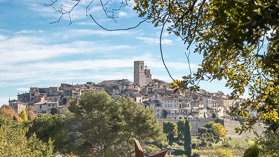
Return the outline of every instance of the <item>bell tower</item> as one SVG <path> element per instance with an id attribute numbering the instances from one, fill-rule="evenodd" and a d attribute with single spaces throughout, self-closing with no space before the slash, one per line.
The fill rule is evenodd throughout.
<path id="1" fill-rule="evenodd" d="M 144 86 L 145 84 L 145 74 L 144 61 L 134 61 L 134 83 L 139 85 L 140 86 Z"/>

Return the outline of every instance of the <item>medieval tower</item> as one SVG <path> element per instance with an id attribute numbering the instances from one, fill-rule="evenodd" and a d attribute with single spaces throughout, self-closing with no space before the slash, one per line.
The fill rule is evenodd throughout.
<path id="1" fill-rule="evenodd" d="M 150 83 L 152 79 L 150 71 L 150 69 L 145 68 L 144 63 L 144 61 L 134 61 L 134 83 L 139 85 L 140 86 L 144 86 Z"/>

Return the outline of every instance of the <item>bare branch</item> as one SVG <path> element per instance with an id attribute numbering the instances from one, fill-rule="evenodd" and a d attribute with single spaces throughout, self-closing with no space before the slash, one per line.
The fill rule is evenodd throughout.
<path id="1" fill-rule="evenodd" d="M 43 4 L 46 6 L 52 6 L 59 0 L 54 0 L 53 2 L 52 0 L 50 4 Z"/>
<path id="2" fill-rule="evenodd" d="M 76 2 L 73 6 L 69 7 L 66 6 L 62 4 L 61 3 L 60 8 L 57 8 L 54 6 L 53 5 L 59 0 L 57 0 L 53 1 L 51 4 L 45 5 L 47 6 L 53 6 L 53 8 L 54 9 L 56 13 L 60 13 L 60 15 L 58 19 L 58 20 L 52 22 L 49 24 L 53 24 L 59 22 L 60 22 L 60 21 L 64 15 L 68 15 L 70 22 L 69 24 L 72 24 L 72 18 L 71 14 L 74 9 L 79 5 L 82 0 L 75 0 Z M 70 9 L 65 9 L 68 8 Z"/>
<path id="3" fill-rule="evenodd" d="M 190 49 L 188 52 L 188 56 L 186 52 L 185 53 L 186 59 L 187 57 L 188 66 L 190 74 L 190 76 L 192 76 L 192 72 L 190 62 Z M 191 80 L 191 77 L 190 78 Z"/>
<path id="4" fill-rule="evenodd" d="M 107 17 L 108 18 L 112 19 L 116 18 L 113 11 L 106 10 L 108 9 L 105 7 L 108 3 L 108 0 L 104 5 L 102 0 L 99 0 L 102 8 L 104 12 Z M 113 15 L 109 15 L 108 12 L 112 14 Z"/>
<path id="5" fill-rule="evenodd" d="M 188 45 L 187 49 L 189 49 L 192 44 L 193 41 L 196 36 L 197 28 L 198 28 L 200 15 L 201 15 L 203 11 L 202 8 L 203 10 L 203 5 L 204 5 L 206 0 L 203 0 L 200 7 L 199 6 L 198 14 L 196 20 L 195 27 L 193 33 L 192 32 L 191 38 Z"/>
<path id="6" fill-rule="evenodd" d="M 91 0 L 87 6 L 86 7 L 86 16 L 88 16 L 88 12 L 90 9 L 90 7 L 94 1 L 95 0 Z"/>
<path id="7" fill-rule="evenodd" d="M 162 61 L 165 68 L 166 69 L 169 76 L 173 81 L 175 80 L 170 73 L 170 72 L 167 66 L 166 65 L 163 54 L 162 45 L 162 37 L 164 30 L 165 25 L 168 20 L 169 17 L 167 17 L 162 26 L 160 34 L 160 52 Z"/>
<path id="8" fill-rule="evenodd" d="M 95 23 L 101 28 L 107 31 L 118 31 L 129 30 L 134 29 L 138 27 L 143 23 L 149 19 L 145 19 L 141 21 L 136 25 L 131 27 L 125 28 L 110 29 L 106 28 L 97 22 L 97 21 L 93 16 L 92 14 L 88 15 L 90 16 L 94 23 Z"/>

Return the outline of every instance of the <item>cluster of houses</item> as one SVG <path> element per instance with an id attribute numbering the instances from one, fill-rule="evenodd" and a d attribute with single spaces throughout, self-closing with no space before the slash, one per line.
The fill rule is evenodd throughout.
<path id="1" fill-rule="evenodd" d="M 31 87 L 28 93 L 22 93 L 17 95 L 17 100 L 10 100 L 8 104 L 18 112 L 24 111 L 27 105 L 32 105 L 38 113 L 51 113 L 53 108 L 60 110 L 67 107 L 71 98 L 74 97 L 80 97 L 84 92 L 91 91 L 105 91 L 110 94 L 113 98 L 122 97 L 128 97 L 143 105 L 146 108 L 152 109 L 156 115 L 158 119 L 169 119 L 174 120 L 208 118 L 224 118 L 228 117 L 227 112 L 231 106 L 236 105 L 241 100 L 232 100 L 228 98 L 228 96 L 221 92 L 211 93 L 204 90 L 200 90 L 196 92 L 187 91 L 182 94 L 180 93 L 175 93 L 169 84 L 160 80 L 151 78 L 150 70 L 145 68 L 143 61 L 135 61 L 134 68 L 134 83 L 126 79 L 118 80 L 109 80 L 103 81 L 97 84 L 92 82 L 88 82 L 84 84 L 69 84 L 63 83 L 58 87 L 51 87 L 45 88 Z"/>

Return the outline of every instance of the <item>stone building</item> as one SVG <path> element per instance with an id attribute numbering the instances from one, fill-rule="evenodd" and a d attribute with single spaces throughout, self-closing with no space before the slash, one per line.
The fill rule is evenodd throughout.
<path id="1" fill-rule="evenodd" d="M 9 100 L 9 106 L 14 109 L 17 113 L 22 113 L 20 112 L 25 111 L 26 107 L 26 104 L 17 100 Z"/>
<path id="2" fill-rule="evenodd" d="M 149 84 L 152 80 L 152 74 L 150 73 L 150 69 L 146 69 L 148 68 L 144 66 L 144 61 L 134 61 L 134 83 L 140 86 L 145 86 Z"/>
<path id="3" fill-rule="evenodd" d="M 50 113 L 52 108 L 54 108 L 58 109 L 59 107 L 59 103 L 60 102 L 56 101 L 57 102 L 49 100 L 44 97 L 42 97 L 40 102 L 35 103 L 34 106 L 37 113 Z"/>

